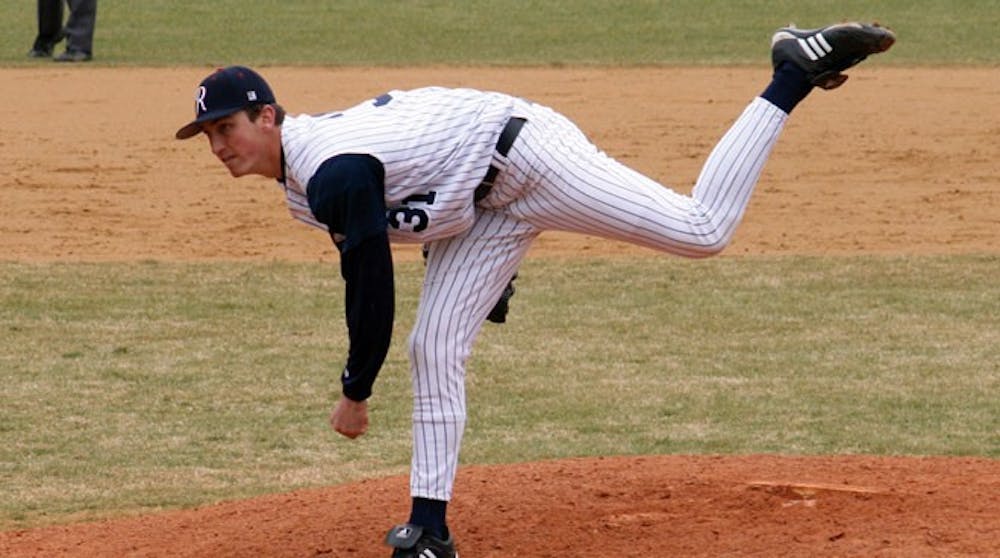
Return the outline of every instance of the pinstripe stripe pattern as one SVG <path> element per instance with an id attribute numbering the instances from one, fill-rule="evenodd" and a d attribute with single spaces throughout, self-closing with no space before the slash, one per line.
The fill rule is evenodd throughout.
<path id="1" fill-rule="evenodd" d="M 465 364 L 479 329 L 538 232 L 529 224 L 498 211 L 479 209 L 473 228 L 458 236 L 431 243 L 427 263 L 427 269 L 415 325 L 408 342 L 414 394 L 413 429 L 414 452 L 411 473 L 411 490 L 414 496 L 445 500 L 450 498 L 466 416 L 465 383 Z"/>
<path id="2" fill-rule="evenodd" d="M 406 91 L 391 91 L 387 103 L 370 100 L 344 111 L 314 116 L 303 115 L 287 118 L 282 127 L 282 142 L 286 158 L 286 200 L 293 216 L 311 225 L 326 229 L 309 211 L 306 189 L 309 180 L 324 161 L 338 154 L 353 153 L 369 154 L 380 160 L 385 168 L 386 202 L 389 208 L 398 207 L 410 196 L 435 192 L 434 204 L 420 207 L 429 217 L 430 226 L 425 230 L 390 229 L 390 238 L 397 242 L 423 242 L 456 234 L 470 227 L 474 217 L 472 193 L 481 180 L 492 156 L 497 139 L 512 110 L 513 99 L 509 96 L 466 89 L 449 89 L 432 87 Z"/>
<path id="3" fill-rule="evenodd" d="M 474 227 L 461 235 L 431 244 L 427 273 L 415 327 L 409 342 L 415 399 L 414 412 L 414 452 L 410 486 L 414 496 L 448 500 L 451 494 L 466 413 L 464 384 L 465 363 L 482 322 L 534 239 L 542 230 L 567 230 L 617 239 L 684 256 L 701 258 L 724 249 L 743 215 L 756 182 L 788 115 L 761 98 L 752 102 L 711 153 L 690 196 L 682 196 L 610 158 L 595 147 L 574 124 L 551 109 L 519 103 L 514 114 L 529 119 L 511 152 L 492 194 L 481 202 Z"/>
<path id="4" fill-rule="evenodd" d="M 561 230 L 603 236 L 689 257 L 701 257 L 718 253 L 727 245 L 742 217 L 756 181 L 786 119 L 786 114 L 763 99 L 755 99 L 717 145 L 707 160 L 690 196 L 684 196 L 621 164 L 600 151 L 567 119 L 545 107 L 531 107 L 528 124 L 513 149 L 506 180 L 486 202 L 505 204 L 503 209 L 543 230 Z"/>
<path id="5" fill-rule="evenodd" d="M 286 193 L 292 214 L 308 223 L 311 219 L 303 187 L 324 159 L 339 153 L 371 153 L 386 167 L 386 200 L 390 210 L 410 195 L 437 191 L 435 202 L 420 207 L 431 215 L 427 231 L 392 231 L 393 241 L 429 241 L 427 269 L 414 327 L 407 341 L 413 388 L 413 458 L 411 472 L 412 496 L 450 501 L 466 419 L 465 365 L 475 339 L 489 311 L 516 270 L 534 238 L 544 230 L 572 231 L 616 239 L 687 257 L 702 257 L 717 253 L 728 244 L 745 211 L 756 182 L 788 116 L 763 98 L 752 101 L 709 155 L 690 196 L 682 195 L 619 163 L 593 145 L 572 122 L 548 108 L 503 95 L 462 90 L 424 89 L 411 92 L 392 92 L 393 101 L 380 107 L 369 102 L 342 113 L 290 119 L 282 129 L 288 169 Z M 504 123 L 512 115 L 528 119 L 507 157 L 496 155 L 494 147 Z M 473 193 L 491 161 L 503 168 L 490 195 L 474 206 Z"/>

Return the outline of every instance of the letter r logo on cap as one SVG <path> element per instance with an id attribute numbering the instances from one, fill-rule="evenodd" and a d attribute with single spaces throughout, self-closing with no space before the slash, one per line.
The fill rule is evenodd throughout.
<path id="1" fill-rule="evenodd" d="M 208 110 L 205 104 L 205 98 L 207 94 L 207 90 L 205 86 L 200 86 L 195 98 L 197 106 L 196 109 L 198 112 L 200 114 Z"/>

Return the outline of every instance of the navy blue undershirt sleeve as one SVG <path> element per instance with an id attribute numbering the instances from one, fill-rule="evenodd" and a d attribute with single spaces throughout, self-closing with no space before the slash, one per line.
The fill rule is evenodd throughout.
<path id="1" fill-rule="evenodd" d="M 384 197 L 384 169 L 379 161 L 370 156 L 349 154 L 332 157 L 323 163 L 308 183 L 307 192 L 311 211 L 318 220 L 327 225 L 341 256 L 341 273 L 345 281 L 345 306 L 350 345 L 347 362 L 341 378 L 345 396 L 358 402 L 371 396 L 373 385 L 386 356 L 390 343 L 394 313 L 394 287 L 392 257 L 389 245 Z"/>

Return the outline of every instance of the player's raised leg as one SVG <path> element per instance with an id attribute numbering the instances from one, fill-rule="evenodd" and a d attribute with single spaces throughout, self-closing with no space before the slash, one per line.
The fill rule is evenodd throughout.
<path id="1" fill-rule="evenodd" d="M 870 55 L 888 50 L 896 40 L 892 32 L 876 24 L 845 23 L 812 30 L 800 30 L 792 27 L 779 29 L 772 37 L 772 62 L 774 69 L 772 80 L 760 97 L 754 101 L 718 144 L 707 160 L 691 195 L 701 204 L 703 213 L 713 225 L 715 244 L 705 245 L 709 250 L 720 249 L 728 243 L 744 213 L 752 191 L 788 114 L 816 87 L 833 89 L 843 84 L 848 78 L 841 72 L 859 63 Z"/>
<path id="2" fill-rule="evenodd" d="M 787 118 L 787 114 L 765 100 L 756 99 L 735 122 L 713 151 L 691 196 L 683 195 L 668 188 L 617 161 L 598 149 L 566 118 L 544 107 L 532 106 L 527 122 L 512 149 L 506 175 L 499 185 L 501 197 L 507 190 L 516 190 L 505 210 L 544 230 L 561 230 L 602 236 L 688 257 L 703 257 L 717 253 L 725 247 L 744 212 L 750 194 Z"/>
<path id="3" fill-rule="evenodd" d="M 891 32 L 876 25 L 841 24 L 811 31 L 783 28 L 772 39 L 773 78 L 759 98 L 753 100 L 710 153 L 690 196 L 681 195 L 632 170 L 599 151 L 569 121 L 543 107 L 533 106 L 523 131 L 510 156 L 509 179 L 525 192 L 521 199 L 514 198 L 508 210 L 539 227 L 601 235 L 689 257 L 701 257 L 716 254 L 728 244 L 744 214 L 752 192 L 792 109 L 817 85 L 833 89 L 847 78 L 840 73 L 870 55 L 888 49 L 895 40 Z"/>

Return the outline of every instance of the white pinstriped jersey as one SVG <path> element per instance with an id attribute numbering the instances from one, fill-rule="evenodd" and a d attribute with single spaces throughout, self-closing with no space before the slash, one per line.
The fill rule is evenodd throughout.
<path id="1" fill-rule="evenodd" d="M 451 236 L 469 228 L 475 219 L 473 195 L 491 161 L 500 132 L 513 111 L 515 98 L 504 94 L 465 89 L 430 87 L 407 91 L 396 90 L 343 111 L 313 116 L 303 115 L 287 118 L 281 128 L 286 167 L 285 189 L 288 206 L 294 217 L 314 226 L 326 229 L 310 211 L 306 191 L 309 181 L 323 162 L 339 154 L 368 154 L 379 160 L 385 168 L 385 196 L 390 239 L 399 242 L 422 242 Z"/>
<path id="2" fill-rule="evenodd" d="M 321 227 L 309 210 L 305 187 L 323 162 L 339 154 L 369 154 L 384 164 L 389 237 L 396 241 L 430 242 L 424 283 L 414 328 L 408 341 L 414 390 L 411 496 L 448 501 L 451 497 L 466 417 L 465 362 L 483 321 L 519 265 L 533 239 L 544 230 L 563 230 L 595 235 L 690 257 L 710 256 L 725 247 L 742 217 L 759 176 L 788 115 L 765 99 L 754 99 L 710 153 L 690 196 L 684 196 L 621 164 L 597 148 L 574 123 L 551 109 L 512 96 L 468 90 L 430 88 L 404 92 L 399 90 L 339 113 L 288 118 L 283 125 L 282 141 L 286 159 L 286 193 L 294 217 Z M 512 115 L 527 119 L 506 157 L 495 153 L 500 131 Z M 474 193 L 492 160 L 502 168 L 488 197 L 474 204 Z"/>
<path id="3" fill-rule="evenodd" d="M 546 230 L 571 231 L 634 244 L 687 257 L 704 257 L 718 253 L 729 243 L 748 206 L 752 192 L 795 104 L 804 98 L 810 87 L 804 72 L 785 72 L 777 64 L 775 78 L 762 95 L 752 100 L 707 156 L 690 196 L 682 195 L 617 161 L 594 145 L 574 123 L 554 110 L 507 95 L 464 89 L 427 88 L 392 92 L 339 113 L 288 118 L 282 128 L 286 196 L 293 216 L 324 229 L 309 209 L 306 186 L 324 162 L 340 154 L 373 155 L 383 166 L 389 238 L 396 241 L 427 242 L 425 277 L 413 329 L 407 341 L 413 392 L 413 451 L 409 489 L 412 497 L 443 501 L 451 499 L 467 417 L 466 362 L 484 321 L 516 273 L 533 240 Z M 511 142 L 497 152 L 500 133 L 512 115 L 525 118 Z M 476 204 L 473 194 L 493 161 L 498 169 L 487 195 Z M 800 41 L 806 55 L 813 60 L 833 50 L 829 43 L 806 43 Z"/>

